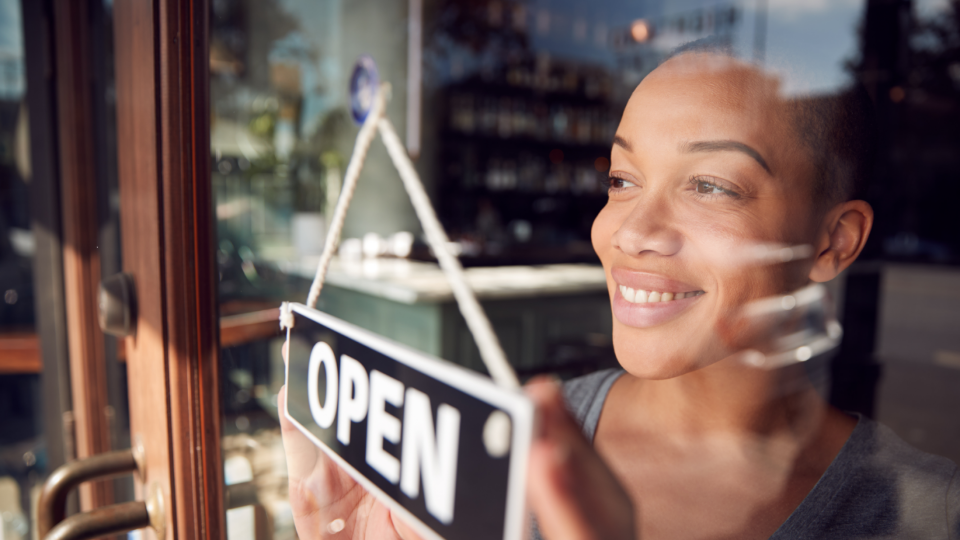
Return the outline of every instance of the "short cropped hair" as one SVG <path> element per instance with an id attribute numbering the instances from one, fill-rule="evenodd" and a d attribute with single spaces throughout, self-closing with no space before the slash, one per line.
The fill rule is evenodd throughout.
<path id="1" fill-rule="evenodd" d="M 872 102 L 864 88 L 855 83 L 835 94 L 811 97 L 800 97 L 787 100 L 793 126 L 801 143 L 810 151 L 816 176 L 812 180 L 813 201 L 816 206 L 826 208 L 838 203 L 862 197 L 871 174 L 876 152 L 876 119 Z M 730 43 L 714 38 L 704 38 L 680 46 L 670 53 L 665 60 L 688 53 L 706 53 L 737 59 Z"/>
<path id="2" fill-rule="evenodd" d="M 858 198 L 862 198 L 874 165 L 876 149 L 876 121 L 872 103 L 865 90 L 857 84 L 834 95 L 795 99 L 792 104 L 794 109 L 793 122 L 800 139 L 811 152 L 815 168 L 814 199 L 816 203 L 827 206 Z"/>

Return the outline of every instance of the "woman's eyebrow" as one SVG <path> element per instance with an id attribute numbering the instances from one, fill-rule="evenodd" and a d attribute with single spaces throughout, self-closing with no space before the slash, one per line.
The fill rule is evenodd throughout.
<path id="1" fill-rule="evenodd" d="M 616 134 L 613 139 L 613 144 L 618 145 L 627 150 L 632 152 L 632 145 L 628 142 L 622 137 Z"/>
<path id="2" fill-rule="evenodd" d="M 751 147 L 743 143 L 730 140 L 721 140 L 719 141 L 705 141 L 685 142 L 680 145 L 680 151 L 685 153 L 700 152 L 737 151 L 749 156 L 758 162 L 768 173 L 772 174 L 771 169 L 758 151 Z"/>

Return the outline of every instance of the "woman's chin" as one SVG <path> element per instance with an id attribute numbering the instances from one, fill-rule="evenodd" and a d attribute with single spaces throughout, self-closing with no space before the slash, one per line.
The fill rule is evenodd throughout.
<path id="1" fill-rule="evenodd" d="M 695 371 L 704 367 L 693 359 L 680 357 L 665 358 L 653 356 L 639 355 L 634 352 L 630 354 L 621 354 L 615 343 L 614 349 L 619 363 L 624 370 L 634 377 L 647 380 L 663 380 L 675 378 Z"/>
<path id="2" fill-rule="evenodd" d="M 613 344 L 615 353 L 619 363 L 624 370 L 637 378 L 653 380 L 662 380 L 674 378 L 702 369 L 721 360 L 727 354 L 717 354 L 722 348 L 713 340 L 705 339 L 698 343 L 699 340 L 686 340 L 630 335 L 633 332 L 618 332 L 615 324 Z"/>

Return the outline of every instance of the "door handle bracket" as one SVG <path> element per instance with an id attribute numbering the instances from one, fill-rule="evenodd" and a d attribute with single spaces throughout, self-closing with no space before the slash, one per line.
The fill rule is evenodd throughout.
<path id="1" fill-rule="evenodd" d="M 135 501 L 115 504 L 66 517 L 66 504 L 69 493 L 82 483 L 93 480 L 101 480 L 115 476 L 132 473 L 138 470 L 138 461 L 133 450 L 123 450 L 105 453 L 65 464 L 54 471 L 44 484 L 38 507 L 38 537 L 45 540 L 84 540 L 149 527 L 155 528 L 158 538 L 164 538 L 165 520 L 165 503 L 160 485 L 154 481 L 148 486 L 146 501 Z"/>

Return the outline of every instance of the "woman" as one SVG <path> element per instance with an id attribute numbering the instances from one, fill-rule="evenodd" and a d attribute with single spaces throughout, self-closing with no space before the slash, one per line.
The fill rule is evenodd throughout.
<path id="1" fill-rule="evenodd" d="M 674 56 L 644 79 L 628 102 L 612 148 L 609 201 L 594 223 L 591 239 L 605 269 L 613 313 L 613 342 L 622 370 L 603 372 L 567 383 L 563 392 L 551 381 L 535 381 L 526 389 L 541 410 L 541 429 L 531 455 L 529 498 L 539 529 L 534 535 L 552 540 L 598 538 L 952 538 L 960 535 L 960 481 L 955 464 L 911 449 L 888 430 L 864 418 L 844 414 L 825 403 L 797 366 L 776 370 L 753 368 L 745 350 L 764 347 L 763 334 L 744 324 L 743 307 L 757 300 L 833 279 L 858 257 L 871 229 L 874 214 L 867 202 L 851 199 L 869 157 L 849 110 L 834 104 L 783 100 L 776 79 L 717 51 L 692 50 Z M 298 431 L 283 425 L 289 466 L 291 503 L 301 538 L 315 538 L 337 532 L 345 538 L 415 538 L 411 531 L 318 452 Z M 811 257 L 781 265 L 755 265 L 743 256 L 754 244 L 811 245 Z"/>

